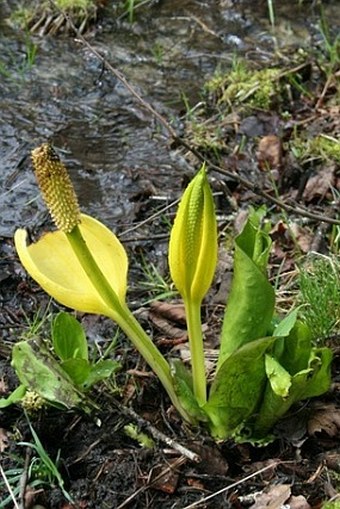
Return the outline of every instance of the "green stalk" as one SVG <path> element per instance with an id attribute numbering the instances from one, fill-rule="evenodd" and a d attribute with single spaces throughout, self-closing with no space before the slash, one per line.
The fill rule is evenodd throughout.
<path id="1" fill-rule="evenodd" d="M 182 407 L 175 392 L 171 375 L 169 364 L 136 319 L 125 303 L 122 304 L 117 295 L 107 280 L 105 276 L 96 262 L 85 241 L 78 226 L 75 226 L 71 233 L 65 233 L 70 244 L 82 267 L 96 290 L 102 299 L 112 311 L 111 318 L 116 321 L 121 328 L 131 340 L 133 344 L 156 374 L 166 390 L 173 404 L 185 419 L 190 421 L 189 417 Z"/>
<path id="2" fill-rule="evenodd" d="M 193 384 L 193 391 L 199 405 L 202 406 L 206 403 L 207 399 L 204 350 L 203 345 L 203 339 L 201 323 L 201 303 L 193 300 L 189 298 L 184 300 L 189 339 L 189 344 L 191 355 L 191 360 Z"/>

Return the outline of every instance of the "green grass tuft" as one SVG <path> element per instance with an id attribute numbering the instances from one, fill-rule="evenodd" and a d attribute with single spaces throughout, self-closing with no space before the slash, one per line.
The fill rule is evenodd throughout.
<path id="1" fill-rule="evenodd" d="M 300 268 L 299 280 L 300 290 L 300 302 L 303 306 L 301 310 L 301 313 L 312 331 L 315 340 L 321 342 L 330 335 L 338 333 L 340 329 L 340 261 L 335 257 L 320 255 L 314 255 L 308 257 Z"/>

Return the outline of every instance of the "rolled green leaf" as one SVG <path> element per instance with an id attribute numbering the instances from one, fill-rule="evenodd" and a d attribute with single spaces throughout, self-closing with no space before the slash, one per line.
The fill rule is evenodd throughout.
<path id="1" fill-rule="evenodd" d="M 301 321 L 297 321 L 290 333 L 284 340 L 284 349 L 282 354 L 279 359 L 280 363 L 292 376 L 306 368 L 310 358 L 312 346 L 312 335 L 308 326 Z"/>

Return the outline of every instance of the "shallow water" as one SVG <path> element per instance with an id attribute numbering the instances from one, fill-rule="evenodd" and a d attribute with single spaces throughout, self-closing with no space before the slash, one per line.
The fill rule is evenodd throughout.
<path id="1" fill-rule="evenodd" d="M 183 173 L 189 166 L 181 156 L 170 148 L 168 135 L 137 102 L 126 88 L 108 71 L 103 71 L 102 65 L 90 51 L 72 37 L 50 37 L 28 36 L 11 28 L 6 19 L 15 2 L 8 2 L 2 5 L 0 28 L 0 165 L 0 236 L 11 237 L 17 226 L 40 226 L 46 219 L 46 211 L 38 192 L 29 159 L 30 150 L 48 139 L 53 143 L 68 166 L 79 196 L 82 210 L 97 216 L 112 228 L 133 223 L 137 209 L 135 196 L 146 192 L 159 203 L 165 204 L 178 195 Z M 164 0 L 145 7 L 137 12 L 137 21 L 131 24 L 124 20 L 108 19 L 86 35 L 87 39 L 114 66 L 121 70 L 137 91 L 171 122 L 180 133 L 181 127 L 180 117 L 185 111 L 183 96 L 192 106 L 199 98 L 202 85 L 218 66 L 229 67 L 235 54 L 257 61 L 270 61 L 275 46 L 310 46 L 311 40 L 320 38 L 318 27 L 318 12 L 308 2 L 300 9 L 290 1 L 276 12 L 275 42 L 272 35 L 265 2 L 200 1 Z M 336 19 L 336 1 L 324 6 L 327 18 Z M 31 66 L 26 57 L 32 44 L 36 45 L 37 53 Z"/>

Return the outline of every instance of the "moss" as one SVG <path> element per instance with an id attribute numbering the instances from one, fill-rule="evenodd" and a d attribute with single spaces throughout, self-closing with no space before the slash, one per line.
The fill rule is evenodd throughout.
<path id="1" fill-rule="evenodd" d="M 199 121 L 191 121 L 190 126 L 192 140 L 195 146 L 199 146 L 202 149 L 206 151 L 215 153 L 216 155 L 225 148 L 225 142 L 218 123 L 209 126 Z"/>
<path id="2" fill-rule="evenodd" d="M 61 9 L 64 10 L 82 10 L 86 11 L 90 10 L 96 6 L 92 0 L 55 0 L 56 5 Z"/>
<path id="3" fill-rule="evenodd" d="M 14 25 L 23 28 L 27 27 L 33 18 L 35 14 L 35 10 L 31 8 L 25 7 L 20 7 L 14 11 L 13 12 L 10 17 L 10 22 Z"/>
<path id="4" fill-rule="evenodd" d="M 282 70 L 275 68 L 267 68 L 255 71 L 247 67 L 245 63 L 241 61 L 237 61 L 230 72 L 221 74 L 219 71 L 206 84 L 204 89 L 216 96 L 218 104 L 224 104 L 238 106 L 242 104 L 246 104 L 254 107 L 267 110 L 272 106 L 273 99 L 280 95 L 280 87 L 279 78 Z"/>
<path id="5" fill-rule="evenodd" d="M 322 134 L 314 138 L 311 142 L 311 152 L 317 155 L 323 159 L 330 159 L 336 162 L 340 163 L 340 142 L 334 138 Z"/>
<path id="6" fill-rule="evenodd" d="M 32 0 L 27 2 L 25 7 L 20 7 L 13 11 L 9 19 L 10 24 L 18 26 L 22 29 L 28 29 L 34 32 L 38 31 L 42 35 L 55 33 L 64 31 L 67 26 L 66 20 L 64 18 L 63 13 L 69 14 L 77 27 L 83 30 L 88 23 L 96 19 L 97 7 L 94 0 L 55 0 L 55 9 L 48 0 L 40 3 L 36 1 Z"/>
<path id="7" fill-rule="evenodd" d="M 322 507 L 322 509 L 340 509 L 340 499 L 338 499 L 325 503 Z"/>
<path id="8" fill-rule="evenodd" d="M 302 139 L 298 137 L 295 137 L 290 146 L 291 150 L 296 158 L 301 162 L 313 159 L 329 160 L 340 163 L 340 142 L 333 137 L 321 134 L 310 139 Z"/>

